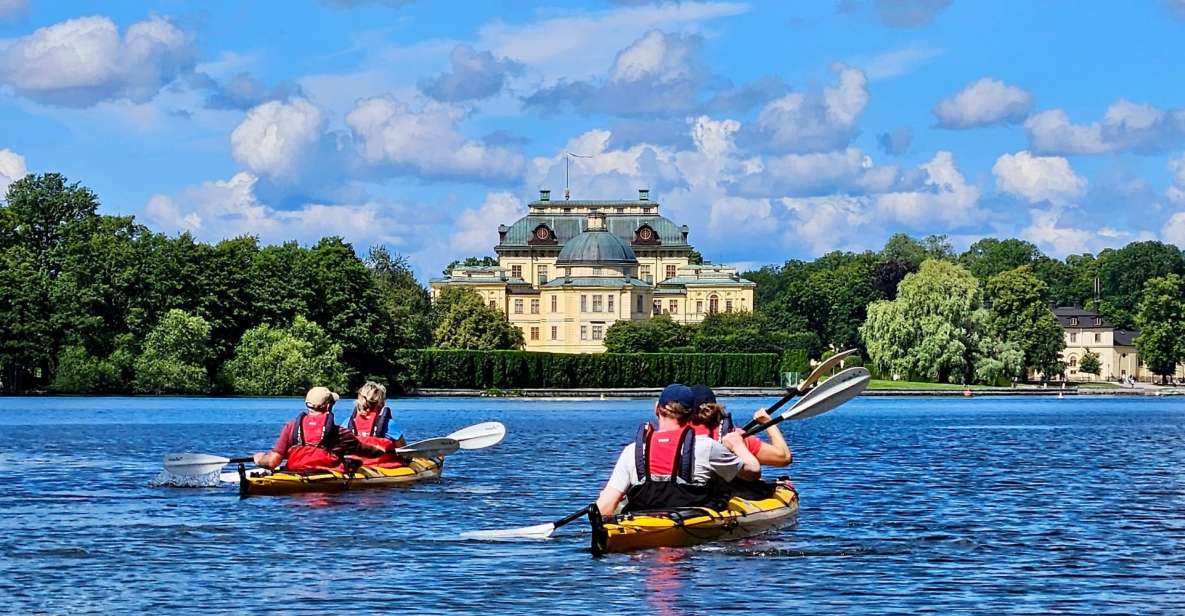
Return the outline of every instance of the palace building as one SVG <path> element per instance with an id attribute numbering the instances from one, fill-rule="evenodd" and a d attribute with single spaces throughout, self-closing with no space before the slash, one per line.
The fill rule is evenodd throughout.
<path id="1" fill-rule="evenodd" d="M 713 312 L 751 311 L 756 283 L 740 278 L 735 268 L 706 264 L 693 264 L 694 250 L 688 242 L 689 228 L 659 215 L 659 203 L 650 200 L 648 190 L 640 190 L 637 201 L 550 200 L 550 191 L 542 190 L 538 200 L 530 203 L 528 214 L 508 226 L 499 225 L 498 266 L 457 267 L 447 276 L 430 280 L 433 297 L 449 287 L 464 287 L 479 293 L 489 305 L 505 312 L 511 322 L 522 329 L 527 350 L 574 353 L 603 352 L 605 331 L 616 321 L 647 319 L 662 313 L 681 323 L 697 323 Z"/>

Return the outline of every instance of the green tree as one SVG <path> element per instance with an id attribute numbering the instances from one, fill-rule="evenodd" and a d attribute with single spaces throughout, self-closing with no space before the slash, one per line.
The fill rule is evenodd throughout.
<path id="1" fill-rule="evenodd" d="M 443 275 L 447 276 L 451 275 L 453 269 L 463 266 L 470 267 L 475 267 L 479 266 L 483 267 L 496 266 L 499 264 L 497 257 L 487 256 L 478 257 L 474 256 L 470 256 L 463 259 L 455 260 L 449 263 L 443 270 Z"/>
<path id="2" fill-rule="evenodd" d="M 669 315 L 664 314 L 640 321 L 617 321 L 606 330 L 604 342 L 608 353 L 652 353 L 669 351 L 689 345 L 689 328 L 674 322 Z"/>
<path id="3" fill-rule="evenodd" d="M 1042 255 L 1036 246 L 1029 242 L 1017 239 L 1008 239 L 984 238 L 972 244 L 958 259 L 959 263 L 978 278 L 981 282 L 985 282 L 993 276 L 1020 267 L 1031 264 Z"/>
<path id="4" fill-rule="evenodd" d="M 906 263 L 916 270 L 925 259 L 949 260 L 954 260 L 953 249 L 946 235 L 931 235 L 919 240 L 913 238 L 906 234 L 900 233 L 892 235 L 878 255 L 884 260 L 894 260 Z"/>
<path id="5" fill-rule="evenodd" d="M 211 353 L 210 342 L 211 326 L 205 319 L 175 309 L 169 311 L 157 326 L 148 334 L 141 353 L 134 363 L 135 378 L 133 386 L 136 392 L 157 394 L 174 393 L 204 393 L 210 390 L 210 382 L 205 364 Z"/>
<path id="6" fill-rule="evenodd" d="M 1032 271 L 1028 265 L 990 276 L 986 286 L 986 295 L 989 305 L 989 324 L 992 338 L 1015 345 L 1022 353 L 1021 366 L 1033 368 L 1047 377 L 1056 373 L 1060 353 L 1064 347 L 1063 331 L 1049 307 L 1048 288 Z M 1007 376 L 1023 376 L 1014 372 Z"/>
<path id="7" fill-rule="evenodd" d="M 1175 274 L 1150 279 L 1146 284 L 1138 305 L 1135 319 L 1140 332 L 1136 337 L 1135 342 L 1140 358 L 1152 372 L 1162 376 L 1162 382 L 1167 382 L 1168 377 L 1175 373 L 1178 364 L 1185 360 L 1185 279 Z"/>
<path id="8" fill-rule="evenodd" d="M 121 371 L 110 359 L 92 355 L 81 345 L 74 345 L 64 348 L 58 357 L 56 371 L 49 388 L 56 393 L 109 393 L 121 391 L 124 387 Z"/>
<path id="9" fill-rule="evenodd" d="M 1080 372 L 1092 374 L 1098 376 L 1101 371 L 1101 364 L 1099 355 L 1088 350 L 1083 356 L 1079 366 L 1079 370 Z"/>
<path id="10" fill-rule="evenodd" d="M 492 350 L 521 348 L 524 343 L 522 332 L 518 327 L 510 323 L 502 312 L 485 304 L 480 295 L 467 289 L 450 288 L 444 291 L 437 299 L 433 311 L 435 315 L 434 341 L 435 347 L 444 349 Z"/>
<path id="11" fill-rule="evenodd" d="M 392 255 L 385 247 L 377 246 L 371 249 L 366 261 L 380 296 L 382 304 L 393 326 L 391 346 L 395 348 L 426 348 L 432 344 L 431 300 L 429 292 L 416 279 L 406 258 L 399 255 Z"/>
<path id="12" fill-rule="evenodd" d="M 774 330 L 767 319 L 762 314 L 750 312 L 725 312 L 710 314 L 699 324 L 693 328 L 690 338 L 691 345 L 696 353 L 780 353 L 790 346 L 789 335 Z"/>
<path id="13" fill-rule="evenodd" d="M 10 225 L 12 239 L 30 251 L 39 268 L 51 275 L 56 275 L 56 268 L 52 262 L 51 253 L 62 244 L 69 227 L 73 224 L 94 217 L 99 203 L 98 198 L 91 190 L 76 183 L 70 185 L 64 176 L 56 173 L 38 175 L 31 174 L 12 183 L 6 192 L 6 224 Z"/>
<path id="14" fill-rule="evenodd" d="M 244 333 L 231 360 L 225 364 L 223 377 L 235 393 L 253 395 L 297 395 L 314 386 L 325 386 L 339 391 L 347 388 L 350 375 L 347 367 L 342 360 L 342 346 L 332 341 L 322 327 L 298 315 L 289 327 L 280 328 L 267 324 L 258 325 Z"/>
<path id="15" fill-rule="evenodd" d="M 980 338 L 986 325 L 987 315 L 980 307 L 978 282 L 970 272 L 953 263 L 931 259 L 922 263 L 918 272 L 906 276 L 899 286 L 897 299 L 877 301 L 869 307 L 867 320 L 861 330 L 872 366 L 881 374 L 941 382 L 970 382 L 974 377 L 974 360 L 980 348 Z"/>
<path id="16" fill-rule="evenodd" d="M 53 331 L 47 315 L 51 314 L 50 278 L 38 265 L 35 253 L 20 245 L 0 251 L 0 390 L 23 391 L 48 378 L 54 353 Z"/>
<path id="17" fill-rule="evenodd" d="M 1097 307 L 1100 313 L 1118 327 L 1131 328 L 1135 325 L 1136 306 L 1147 283 L 1150 279 L 1173 274 L 1185 276 L 1185 258 L 1176 246 L 1155 241 L 1132 242 L 1119 250 L 1105 250 L 1098 256 L 1098 274 L 1102 288 L 1102 298 Z"/>

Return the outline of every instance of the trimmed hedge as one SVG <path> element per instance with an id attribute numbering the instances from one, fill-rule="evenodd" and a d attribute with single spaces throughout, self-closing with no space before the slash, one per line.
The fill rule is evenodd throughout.
<path id="1" fill-rule="evenodd" d="M 520 351 L 476 351 L 425 349 L 397 351 L 396 360 L 403 369 L 403 383 L 406 388 L 462 388 L 467 389 L 660 387 L 674 382 L 703 383 L 713 386 L 771 386 L 778 382 L 779 357 L 775 354 L 712 353 L 563 354 Z"/>

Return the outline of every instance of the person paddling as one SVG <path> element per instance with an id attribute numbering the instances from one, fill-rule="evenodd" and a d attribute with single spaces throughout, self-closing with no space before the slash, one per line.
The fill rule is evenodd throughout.
<path id="1" fill-rule="evenodd" d="M 332 408 L 340 396 L 324 387 L 313 387 L 305 396 L 305 410 L 299 416 L 285 424 L 271 451 L 254 453 L 253 459 L 256 465 L 264 468 L 275 469 L 286 459 L 286 470 L 297 471 L 324 469 L 343 470 L 344 457 L 348 455 L 379 456 L 386 452 L 384 448 L 363 444 L 349 430 L 335 424 Z"/>
<path id="2" fill-rule="evenodd" d="M 406 444 L 401 430 L 393 423 L 391 410 L 385 406 L 386 387 L 381 384 L 369 380 L 358 391 L 358 397 L 354 404 L 354 410 L 345 427 L 363 444 L 390 450 Z M 394 468 L 404 465 L 404 460 L 396 454 L 387 453 L 376 457 L 361 457 L 357 458 L 362 465 Z"/>
<path id="3" fill-rule="evenodd" d="M 761 466 L 755 456 L 747 450 L 740 434 L 729 433 L 719 442 L 706 436 L 696 436 L 689 423 L 693 402 L 691 388 L 681 384 L 673 384 L 665 388 L 655 406 L 658 428 L 646 423 L 640 428 L 634 443 L 626 446 L 619 456 L 611 476 L 597 499 L 596 505 L 602 515 L 613 515 L 624 498 L 628 498 L 625 512 L 669 508 L 720 505 L 721 497 L 713 488 L 719 481 L 727 482 L 737 478 L 752 480 L 760 478 Z"/>
<path id="4" fill-rule="evenodd" d="M 720 440 L 720 435 L 735 432 L 744 432 L 734 426 L 731 416 L 724 405 L 718 403 L 713 391 L 704 384 L 692 386 L 693 398 L 693 409 L 690 422 L 696 434 Z M 761 464 L 777 467 L 787 467 L 792 461 L 792 451 L 780 430 L 776 425 L 766 430 L 771 442 L 767 443 L 755 436 L 744 437 L 747 450 L 753 454 Z M 773 420 L 764 408 L 759 408 L 752 417 L 763 425 Z"/>

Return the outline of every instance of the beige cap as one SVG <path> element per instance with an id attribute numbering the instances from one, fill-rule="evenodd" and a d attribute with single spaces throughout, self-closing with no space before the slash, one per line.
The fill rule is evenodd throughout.
<path id="1" fill-rule="evenodd" d="M 306 395 L 305 400 L 306 406 L 310 408 L 316 408 L 339 400 L 340 396 L 325 387 L 318 386 L 310 389 Z"/>

